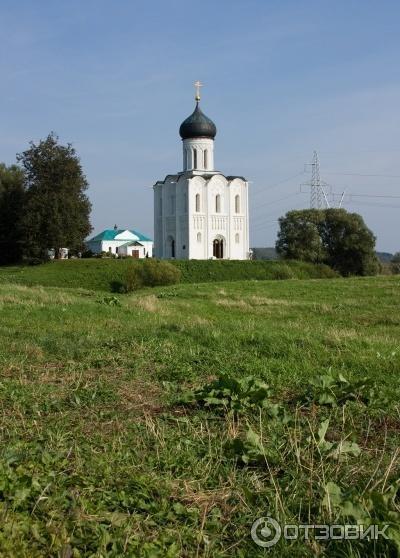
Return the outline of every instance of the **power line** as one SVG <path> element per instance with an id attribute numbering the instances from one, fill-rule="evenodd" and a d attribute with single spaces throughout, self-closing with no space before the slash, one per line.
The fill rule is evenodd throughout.
<path id="1" fill-rule="evenodd" d="M 372 207 L 379 207 L 395 209 L 400 209 L 400 206 L 392 205 L 392 204 L 372 203 L 355 200 L 350 200 L 345 203 L 357 205 L 362 205 Z"/>
<path id="2" fill-rule="evenodd" d="M 396 153 L 400 152 L 400 150 L 398 149 L 365 149 L 363 150 L 352 150 L 351 152 L 347 150 L 341 151 L 320 150 L 319 152 L 324 154 L 345 155 L 352 155 L 366 153 Z"/>
<path id="3" fill-rule="evenodd" d="M 260 218 L 256 220 L 252 220 L 252 225 L 253 223 L 256 227 L 257 226 L 265 222 L 265 219 L 268 219 L 272 217 L 276 217 L 276 213 L 271 213 L 264 216 L 260 219 Z"/>
<path id="4" fill-rule="evenodd" d="M 258 189 L 254 191 L 251 189 L 252 196 L 260 194 L 272 189 L 289 181 L 299 177 L 299 176 L 303 175 L 305 171 L 302 171 L 298 173 L 282 180 L 269 186 L 265 187 L 261 187 L 261 189 Z"/>
<path id="5" fill-rule="evenodd" d="M 318 153 L 314 151 L 312 166 L 312 176 L 311 180 L 308 184 L 311 188 L 310 203 L 311 207 L 321 208 L 325 205 L 329 208 L 329 203 L 324 190 L 326 183 L 321 180 Z M 400 209 L 400 206 L 373 202 L 373 200 L 396 199 L 400 199 L 400 196 L 388 194 L 368 194 L 364 193 L 354 194 L 346 194 L 345 198 L 344 193 L 339 193 L 331 192 L 332 200 L 339 196 L 342 204 L 343 198 L 346 204 L 356 204 L 374 207 L 388 207 L 396 209 Z M 252 230 L 257 230 L 271 227 L 279 221 L 265 221 L 266 219 L 276 216 L 277 210 L 264 215 L 256 215 L 252 222 Z M 263 193 L 304 175 L 306 171 L 304 170 L 269 186 L 252 192 L 252 196 Z M 385 178 L 400 178 L 400 175 L 393 175 L 358 173 L 338 172 L 330 171 L 327 174 L 342 176 L 378 177 Z M 286 196 L 259 204 L 256 202 L 256 210 L 279 203 L 294 197 L 303 192 L 300 191 L 291 193 Z M 372 202 L 364 201 L 358 198 L 368 198 Z"/>
<path id="6" fill-rule="evenodd" d="M 353 173 L 346 173 L 327 171 L 323 171 L 326 173 L 324 174 L 329 174 L 343 176 L 354 176 L 371 177 L 392 178 L 400 178 L 400 175 L 394 175 L 374 174 Z"/>
<path id="7" fill-rule="evenodd" d="M 277 216 L 278 212 L 279 213 L 281 213 L 281 210 L 277 211 L 279 210 L 277 209 L 272 212 L 265 214 L 256 216 L 253 220 L 252 218 L 252 223 L 255 223 L 257 226 L 257 224 L 262 222 L 266 219 Z"/>
<path id="8" fill-rule="evenodd" d="M 295 196 L 299 195 L 300 192 L 294 192 L 290 194 L 281 198 L 275 200 L 264 202 L 261 204 L 257 204 L 256 208 L 261 208 L 266 206 L 269 205 L 273 205 L 274 203 L 278 203 L 285 200 Z"/>
<path id="9" fill-rule="evenodd" d="M 400 199 L 400 196 L 392 195 L 386 195 L 382 194 L 378 195 L 374 194 L 366 194 L 363 193 L 359 194 L 348 194 L 349 198 L 358 197 L 378 198 L 391 199 Z M 333 196 L 337 196 L 341 194 L 333 193 Z"/>
<path id="10" fill-rule="evenodd" d="M 256 225 L 255 227 L 251 227 L 252 232 L 253 231 L 256 231 L 261 230 L 265 228 L 270 228 L 278 223 L 278 221 L 271 221 L 273 222 L 269 222 L 262 224 Z"/>
<path id="11" fill-rule="evenodd" d="M 254 223 L 257 225 L 261 223 L 266 219 L 276 216 L 278 212 L 278 208 L 272 212 L 265 214 L 256 216 L 254 217 L 256 218 L 252 219 L 252 223 Z M 296 196 L 300 194 L 300 192 L 298 192 L 289 197 Z M 281 216 L 284 210 L 283 209 L 281 214 L 281 210 L 279 210 L 279 216 Z M 298 209 L 293 207 L 292 207 L 291 209 Z"/>

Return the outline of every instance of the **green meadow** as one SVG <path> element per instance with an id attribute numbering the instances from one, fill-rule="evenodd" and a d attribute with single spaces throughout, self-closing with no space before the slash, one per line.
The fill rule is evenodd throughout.
<path id="1" fill-rule="evenodd" d="M 81 273 L 55 273 L 65 262 L 30 268 L 0 268 L 0 402 L 1 406 L 0 485 L 0 557 L 143 557 L 147 558 L 204 557 L 396 557 L 400 551 L 399 448 L 400 444 L 399 385 L 400 363 L 400 279 L 396 277 L 223 281 L 188 283 L 118 295 L 107 291 L 113 273 L 96 283 L 95 267 L 105 262 L 93 261 L 88 281 Z M 269 514 L 282 524 L 322 523 L 388 525 L 385 536 L 375 540 L 319 540 L 312 533 L 309 539 L 283 540 L 266 550 L 254 543 L 249 533 L 255 520 Z"/>

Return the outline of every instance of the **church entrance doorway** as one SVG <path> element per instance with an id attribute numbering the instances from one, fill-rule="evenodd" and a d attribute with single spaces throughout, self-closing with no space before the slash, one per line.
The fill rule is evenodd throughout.
<path id="1" fill-rule="evenodd" d="M 218 259 L 223 259 L 224 255 L 224 242 L 222 238 L 216 238 L 213 242 L 213 256 Z"/>

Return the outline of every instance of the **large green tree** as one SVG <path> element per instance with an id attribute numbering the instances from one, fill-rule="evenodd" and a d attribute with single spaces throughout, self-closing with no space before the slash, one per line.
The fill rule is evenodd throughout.
<path id="1" fill-rule="evenodd" d="M 21 223 L 25 205 L 25 197 L 24 176 L 22 171 L 18 166 L 14 165 L 8 167 L 4 164 L 0 164 L 0 265 L 14 263 L 20 260 L 22 256 L 23 246 L 23 235 Z"/>
<path id="2" fill-rule="evenodd" d="M 325 248 L 323 245 L 320 233 L 321 220 L 323 219 L 323 213 L 317 210 L 309 209 L 311 210 L 294 210 L 287 213 L 286 216 L 279 219 L 280 227 L 276 248 L 278 253 L 287 259 L 294 259 L 318 263 L 324 262 L 326 255 Z"/>
<path id="3" fill-rule="evenodd" d="M 297 259 L 317 263 L 326 263 L 344 275 L 368 275 L 376 273 L 379 269 L 379 263 L 375 253 L 375 237 L 365 224 L 361 216 L 355 213 L 350 213 L 343 209 L 331 208 L 323 210 L 297 210 L 291 211 L 279 219 L 280 226 L 276 248 L 279 254 L 286 259 Z"/>
<path id="4" fill-rule="evenodd" d="M 73 250 L 82 249 L 85 237 L 92 231 L 89 219 L 91 205 L 86 193 L 88 183 L 82 169 L 80 161 L 72 144 L 60 145 L 56 135 L 52 132 L 48 137 L 37 144 L 31 142 L 28 150 L 17 156 L 24 172 L 26 191 L 26 200 L 23 221 L 23 227 L 25 239 L 25 256 L 29 258 L 46 258 L 48 249 L 54 249 L 57 258 L 60 248 L 67 247 Z"/>

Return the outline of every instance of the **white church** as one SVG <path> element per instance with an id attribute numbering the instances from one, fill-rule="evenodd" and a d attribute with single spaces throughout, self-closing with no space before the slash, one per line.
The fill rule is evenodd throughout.
<path id="1" fill-rule="evenodd" d="M 165 179 L 157 182 L 153 187 L 154 193 L 154 240 L 155 258 L 194 259 L 224 259 L 239 260 L 250 259 L 249 236 L 248 183 L 245 178 L 238 176 L 225 176 L 214 168 L 214 140 L 217 132 L 215 124 L 202 112 L 199 105 L 201 84 L 196 82 L 196 105 L 194 111 L 181 125 L 179 131 L 183 145 L 183 171 L 167 175 Z"/>

